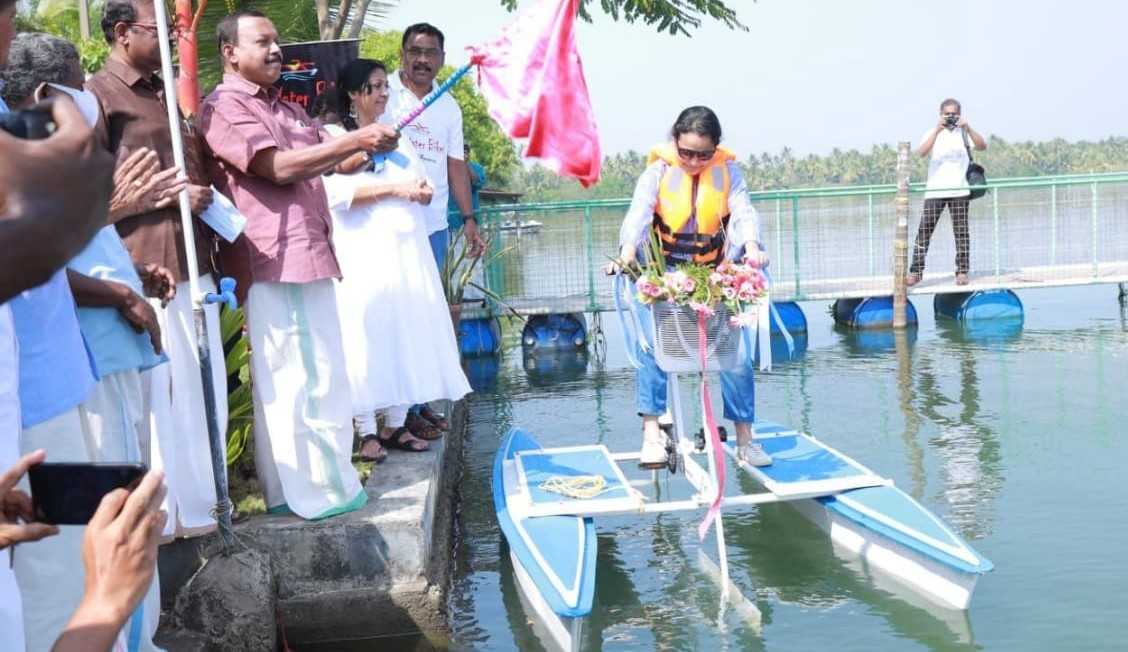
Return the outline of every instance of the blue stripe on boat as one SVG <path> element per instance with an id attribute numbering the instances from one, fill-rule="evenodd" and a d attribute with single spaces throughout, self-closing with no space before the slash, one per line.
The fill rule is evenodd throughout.
<path id="1" fill-rule="evenodd" d="M 827 509 L 876 532 L 925 556 L 936 560 L 962 572 L 980 574 L 993 570 L 994 565 L 971 547 L 959 536 L 915 500 L 896 487 L 883 486 L 862 488 L 843 492 L 840 496 L 845 499 L 855 501 L 862 507 L 872 511 L 945 544 L 964 551 L 974 562 L 954 555 L 921 540 L 905 530 L 891 525 L 847 504 L 846 500 L 840 500 L 833 496 L 823 497 L 818 499 Z"/>
<path id="2" fill-rule="evenodd" d="M 548 516 L 523 519 L 519 522 L 514 520 L 507 507 L 504 482 L 504 462 L 513 460 L 518 452 L 540 450 L 540 444 L 523 430 L 513 428 L 504 436 L 495 458 L 493 478 L 493 495 L 499 524 L 514 555 L 536 585 L 550 608 L 558 615 L 564 617 L 583 617 L 590 614 L 594 595 L 594 581 L 597 543 L 593 519 L 574 516 Z M 550 577 L 554 577 L 574 596 L 570 599 L 556 588 Z"/>

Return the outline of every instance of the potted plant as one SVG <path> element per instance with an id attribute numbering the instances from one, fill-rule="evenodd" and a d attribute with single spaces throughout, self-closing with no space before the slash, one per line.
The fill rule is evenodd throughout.
<path id="1" fill-rule="evenodd" d="M 461 314 L 467 288 L 474 288 L 491 301 L 501 306 L 514 316 L 521 317 L 503 298 L 491 289 L 475 280 L 480 272 L 501 259 L 512 247 L 496 250 L 492 247 L 489 238 L 485 239 L 485 253 L 477 257 L 470 256 L 470 248 L 463 231 L 459 230 L 452 238 L 448 247 L 443 267 L 440 271 L 444 294 L 448 303 L 455 332 L 458 333 Z"/>

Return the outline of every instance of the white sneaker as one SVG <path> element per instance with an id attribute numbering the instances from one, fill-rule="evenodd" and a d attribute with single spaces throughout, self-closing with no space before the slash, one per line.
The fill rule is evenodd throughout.
<path id="1" fill-rule="evenodd" d="M 752 441 L 738 449 L 738 458 L 753 466 L 762 467 L 771 465 L 773 462 L 772 458 L 764 452 L 761 445 Z"/>
<path id="2" fill-rule="evenodd" d="M 668 457 L 665 442 L 661 439 L 656 439 L 644 438 L 644 440 L 639 459 L 639 466 L 645 468 L 660 468 L 667 464 Z"/>

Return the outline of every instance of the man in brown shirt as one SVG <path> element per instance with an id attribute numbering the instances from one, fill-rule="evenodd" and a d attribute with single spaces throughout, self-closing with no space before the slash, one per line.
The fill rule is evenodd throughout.
<path id="1" fill-rule="evenodd" d="M 116 225 L 134 261 L 155 262 L 169 269 L 178 281 L 175 298 L 166 308 L 157 310 L 169 363 L 147 372 L 151 405 L 150 432 L 141 432 L 142 446 L 148 448 L 150 466 L 166 469 L 169 519 L 165 534 L 196 535 L 216 529 L 215 519 L 209 514 L 216 500 L 192 308 L 197 297 L 191 297 L 182 224 L 178 207 L 174 202 L 169 207 L 121 217 Z M 173 168 L 173 155 L 162 79 L 154 72 L 162 66 L 153 0 L 108 0 L 102 10 L 101 27 L 112 51 L 104 67 L 89 80 L 86 87 L 98 98 L 102 114 L 96 128 L 109 152 L 122 159 L 141 146 L 157 152 L 163 168 Z M 188 122 L 180 122 L 193 213 L 198 215 L 211 203 L 211 196 L 195 130 Z M 226 432 L 227 415 L 226 376 L 217 305 L 205 306 L 216 389 L 215 403 L 221 432 Z M 200 289 L 205 292 L 216 291 L 209 261 L 210 233 L 198 220 L 193 235 L 199 255 Z"/>

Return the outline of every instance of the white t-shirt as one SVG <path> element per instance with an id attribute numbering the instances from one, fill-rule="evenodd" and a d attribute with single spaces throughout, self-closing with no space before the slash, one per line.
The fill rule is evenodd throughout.
<path id="1" fill-rule="evenodd" d="M 402 136 L 407 139 L 424 167 L 428 178 L 434 185 L 434 193 L 430 204 L 424 207 L 426 229 L 429 234 L 448 228 L 447 219 L 449 188 L 447 157 L 463 160 L 463 142 L 462 115 L 458 104 L 448 92 L 441 96 L 402 131 Z M 420 99 L 402 83 L 399 69 L 389 75 L 389 99 L 384 113 L 378 121 L 393 125 L 421 104 Z M 433 89 L 439 86 L 433 82 Z"/>
<path id="2" fill-rule="evenodd" d="M 970 160 L 963 138 L 963 129 L 958 128 L 944 129 L 937 135 L 931 151 L 926 188 L 925 199 L 967 196 L 970 192 L 966 179 L 966 173 Z M 932 130 L 930 129 L 923 134 L 920 142 L 922 143 L 930 137 Z"/>

